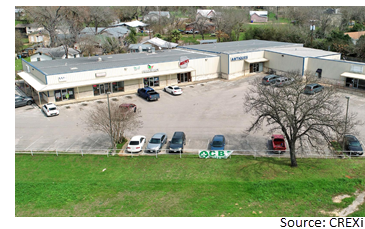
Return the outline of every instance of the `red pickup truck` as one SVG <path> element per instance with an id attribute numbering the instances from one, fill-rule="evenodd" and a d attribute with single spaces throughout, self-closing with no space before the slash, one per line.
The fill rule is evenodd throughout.
<path id="1" fill-rule="evenodd" d="M 286 150 L 286 145 L 285 140 L 283 135 L 274 135 L 276 134 L 272 135 L 271 140 L 272 138 L 272 144 L 274 152 L 280 153 L 284 153 Z"/>

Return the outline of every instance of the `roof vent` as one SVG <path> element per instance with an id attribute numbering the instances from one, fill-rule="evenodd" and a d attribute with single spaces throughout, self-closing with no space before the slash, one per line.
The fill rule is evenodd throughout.
<path id="1" fill-rule="evenodd" d="M 102 60 L 102 58 L 100 57 L 98 57 L 98 62 L 101 62 Z"/>

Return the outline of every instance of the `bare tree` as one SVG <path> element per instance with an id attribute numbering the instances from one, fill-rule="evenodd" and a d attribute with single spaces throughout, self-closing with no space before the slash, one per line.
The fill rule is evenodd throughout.
<path id="1" fill-rule="evenodd" d="M 131 21 L 135 19 L 138 19 L 139 7 L 140 6 L 113 6 L 112 9 L 113 10 L 115 15 L 117 16 L 119 20 L 123 22 L 126 21 Z M 142 6 L 141 7 L 142 9 Z"/>
<path id="2" fill-rule="evenodd" d="M 26 12 L 30 19 L 34 21 L 36 23 L 42 26 L 49 32 L 50 38 L 50 45 L 51 47 L 55 47 L 56 39 L 56 30 L 60 23 L 64 17 L 64 7 L 60 6 L 26 6 L 28 7 L 24 7 Z"/>
<path id="3" fill-rule="evenodd" d="M 114 11 L 109 7 L 103 6 L 89 6 L 85 8 L 86 18 L 86 22 L 88 26 L 92 26 L 95 27 L 95 35 L 100 34 L 102 34 L 106 29 L 110 27 L 112 22 L 117 19 L 117 16 L 116 16 Z M 97 29 L 101 27 L 105 28 L 100 31 Z"/>
<path id="4" fill-rule="evenodd" d="M 109 119 L 109 111 L 107 103 L 98 104 L 90 111 L 86 117 L 85 122 L 89 130 L 100 131 L 109 135 L 109 137 L 112 137 L 114 143 L 113 147 L 117 144 L 122 143 L 125 136 L 125 132 L 128 131 L 135 130 L 142 127 L 143 123 L 140 119 L 140 110 L 136 109 L 136 111 L 126 108 L 120 108 L 119 103 L 111 101 L 110 104 L 110 115 L 111 119 Z"/>
<path id="5" fill-rule="evenodd" d="M 311 73 L 306 73 L 306 77 L 303 78 L 298 72 L 291 72 L 286 75 L 294 79 L 292 84 L 280 88 L 273 86 L 266 86 L 261 83 L 261 79 L 257 79 L 251 83 L 251 86 L 245 94 L 245 111 L 252 114 L 255 118 L 248 131 L 253 131 L 259 129 L 265 121 L 270 128 L 269 132 L 281 131 L 287 139 L 289 145 L 291 164 L 292 168 L 297 166 L 296 155 L 296 142 L 302 138 L 307 138 L 310 143 L 314 145 L 323 139 L 328 141 L 336 136 L 340 136 L 344 135 L 345 116 L 343 107 L 346 107 L 340 101 L 335 88 L 328 86 L 321 92 L 314 95 L 309 95 L 303 94 L 303 89 L 307 84 L 318 82 L 318 78 Z M 354 125 L 358 125 L 356 118 L 356 114 L 352 113 L 348 119 L 347 126 L 347 130 L 354 129 Z"/>
<path id="6" fill-rule="evenodd" d="M 16 30 L 15 33 L 15 52 L 18 53 L 22 51 L 23 50 L 23 46 L 24 44 L 22 40 L 22 36 L 20 32 Z"/>

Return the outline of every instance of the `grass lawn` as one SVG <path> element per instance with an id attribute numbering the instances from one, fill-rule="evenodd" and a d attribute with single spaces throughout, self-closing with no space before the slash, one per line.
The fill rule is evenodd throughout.
<path id="1" fill-rule="evenodd" d="M 181 160 L 178 155 L 160 155 L 158 159 L 146 156 L 134 157 L 79 156 L 67 155 L 56 156 L 52 155 L 15 155 L 15 215 L 19 217 L 50 216 L 172 216 L 186 217 L 215 216 L 265 217 L 276 216 L 324 216 L 320 211 L 331 211 L 337 208 L 345 208 L 354 199 L 353 194 L 356 190 L 365 191 L 365 159 L 361 158 L 349 160 L 339 159 L 298 159 L 299 168 L 290 168 L 289 159 L 259 158 L 236 156 L 226 160 L 200 159 L 192 155 L 184 155 Z M 340 194 L 353 195 L 341 204 L 333 203 L 331 198 Z M 365 216 L 365 208 L 363 204 L 358 211 L 352 214 L 355 216 Z"/>
<path id="2" fill-rule="evenodd" d="M 15 71 L 22 70 L 22 60 L 20 59 L 16 59 L 15 62 Z M 27 58 L 22 58 L 25 60 L 29 62 L 30 62 L 30 57 L 25 57 Z"/>

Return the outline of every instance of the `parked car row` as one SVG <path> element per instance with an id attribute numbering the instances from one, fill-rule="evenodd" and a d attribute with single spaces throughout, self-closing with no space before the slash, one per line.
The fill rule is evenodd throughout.
<path id="1" fill-rule="evenodd" d="M 157 133 L 152 136 L 144 150 L 145 153 L 158 153 L 162 151 L 163 146 L 169 144 L 166 148 L 166 152 L 171 153 L 183 153 L 184 147 L 186 144 L 186 136 L 184 132 L 178 131 L 180 132 L 175 132 L 173 136 L 169 142 L 168 137 L 166 133 Z M 363 155 L 363 149 L 359 140 L 353 135 L 345 135 L 344 140 L 344 151 L 353 156 L 359 156 Z M 146 137 L 141 135 L 133 136 L 127 146 L 127 152 L 132 153 L 137 153 L 142 151 L 145 143 L 147 142 Z M 271 139 L 272 149 L 274 153 L 285 153 L 287 149 L 286 142 L 284 136 L 280 134 L 272 134 Z M 224 135 L 215 135 L 211 141 L 209 145 L 209 150 L 225 150 L 226 140 Z"/>
<path id="2" fill-rule="evenodd" d="M 262 83 L 264 85 L 271 85 L 279 87 L 283 87 L 283 86 L 291 84 L 294 80 L 294 79 L 282 76 L 272 74 L 264 77 L 263 76 Z M 321 85 L 316 83 L 312 83 L 305 86 L 303 92 L 306 94 L 314 94 L 319 92 L 323 90 L 325 88 Z"/>
<path id="3" fill-rule="evenodd" d="M 152 136 L 147 145 L 144 152 L 149 153 L 157 153 L 161 152 L 162 148 L 165 144 L 169 143 L 169 146 L 167 148 L 167 152 L 172 153 L 183 153 L 184 146 L 186 145 L 186 136 L 184 132 L 179 131 L 174 133 L 170 141 L 168 141 L 168 137 L 166 133 L 157 133 Z M 134 153 L 142 151 L 145 143 L 146 143 L 146 137 L 141 135 L 133 136 L 127 146 L 127 152 Z M 210 144 L 210 150 L 224 150 L 226 144 L 224 135 L 215 135 L 212 140 Z"/>

